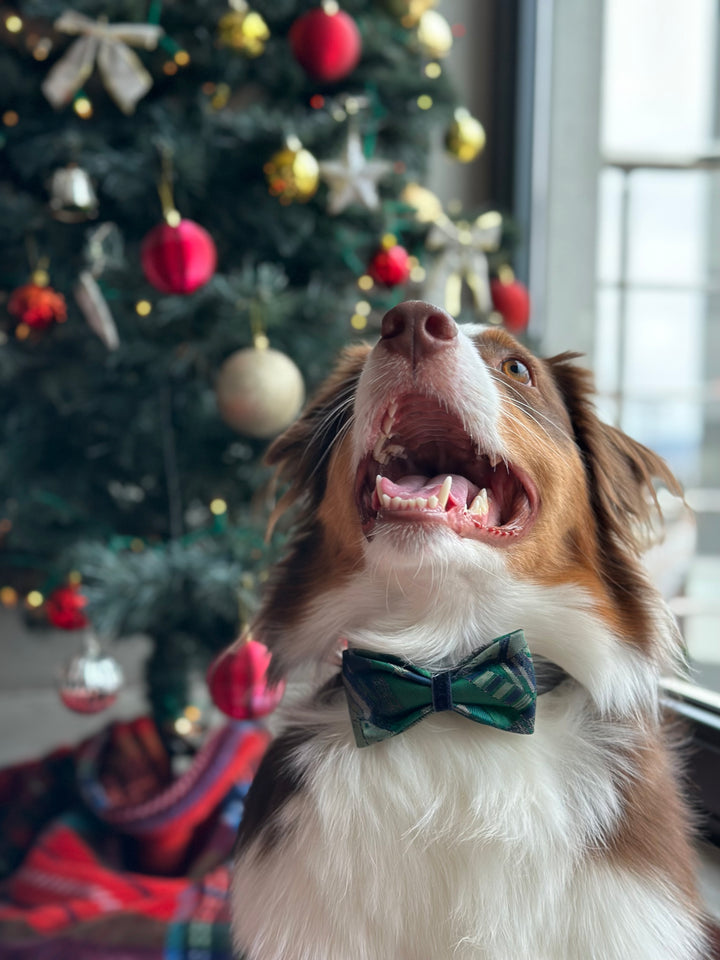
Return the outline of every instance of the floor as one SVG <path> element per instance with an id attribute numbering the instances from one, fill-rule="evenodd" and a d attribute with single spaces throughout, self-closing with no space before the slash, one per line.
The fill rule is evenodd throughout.
<path id="1" fill-rule="evenodd" d="M 0 662 L 3 666 L 0 678 L 0 766 L 38 757 L 58 745 L 75 743 L 103 727 L 111 719 L 132 717 L 142 712 L 144 701 L 141 679 L 141 667 L 149 645 L 141 637 L 112 645 L 112 653 L 122 665 L 127 684 L 113 707 L 103 713 L 92 716 L 75 715 L 63 706 L 57 693 L 57 675 L 61 665 L 79 650 L 79 639 L 73 634 L 57 630 L 27 631 L 15 611 L 0 609 Z M 720 849 L 704 844 L 700 851 L 702 860 L 701 887 L 709 910 L 720 919 Z"/>

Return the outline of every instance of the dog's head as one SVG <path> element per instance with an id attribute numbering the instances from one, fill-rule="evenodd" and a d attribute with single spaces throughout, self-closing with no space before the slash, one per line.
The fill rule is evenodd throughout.
<path id="1" fill-rule="evenodd" d="M 638 557 L 655 503 L 654 476 L 678 493 L 677 483 L 660 457 L 598 418 L 591 403 L 592 380 L 570 353 L 541 360 L 501 328 L 459 325 L 442 310 L 419 300 L 395 306 L 385 317 L 377 345 L 350 347 L 300 419 L 272 444 L 267 459 L 290 486 L 280 508 L 293 504 L 300 509 L 289 553 L 274 572 L 256 628 L 274 651 L 278 673 L 294 663 L 293 633 L 314 618 L 320 656 L 336 639 L 329 634 L 354 628 L 382 602 L 391 617 L 392 597 L 411 598 L 414 611 L 422 619 L 429 595 L 461 610 L 489 609 L 497 592 L 530 584 L 537 588 L 578 585 L 613 633 L 641 646 L 650 636 L 646 581 Z"/>

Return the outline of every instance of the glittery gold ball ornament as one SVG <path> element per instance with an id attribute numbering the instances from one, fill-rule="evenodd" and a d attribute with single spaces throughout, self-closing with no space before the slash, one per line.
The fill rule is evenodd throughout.
<path id="1" fill-rule="evenodd" d="M 294 201 L 303 202 L 308 200 L 316 193 L 319 183 L 319 166 L 316 158 L 293 137 L 287 145 L 272 156 L 263 167 L 271 194 L 279 198 L 282 203 L 289 203 Z"/>
<path id="2" fill-rule="evenodd" d="M 260 14 L 249 9 L 248 5 L 242 0 L 232 0 L 232 9 L 219 20 L 217 36 L 218 44 L 238 51 L 252 58 L 262 55 L 265 49 L 265 45 L 270 37 L 270 32 L 266 23 Z"/>
<path id="3" fill-rule="evenodd" d="M 448 129 L 445 139 L 445 144 L 449 152 L 459 161 L 465 163 L 473 161 L 483 150 L 486 140 L 485 132 L 480 122 L 476 119 L 464 108 L 459 108 L 455 112 L 453 121 Z"/>
<path id="4" fill-rule="evenodd" d="M 280 432 L 294 420 L 303 405 L 305 393 L 302 377 L 296 365 L 283 353 L 272 348 L 255 346 L 235 352 L 226 359 L 219 370 L 216 386 L 217 405 L 222 419 L 231 427 L 241 433 L 258 438 L 269 438 Z"/>
<path id="5" fill-rule="evenodd" d="M 447 55 L 452 48 L 453 40 L 452 31 L 447 21 L 441 14 L 434 10 L 426 10 L 419 19 L 417 31 L 417 38 L 424 53 L 428 56 L 434 58 L 441 58 Z"/>

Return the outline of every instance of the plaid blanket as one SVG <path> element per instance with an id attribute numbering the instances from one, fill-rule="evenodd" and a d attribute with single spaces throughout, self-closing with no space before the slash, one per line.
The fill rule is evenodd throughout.
<path id="1" fill-rule="evenodd" d="M 58 751 L 42 761 L 0 772 L 0 868 L 6 875 L 0 887 L 0 960 L 223 960 L 231 960 L 226 899 L 229 880 L 228 861 L 242 813 L 244 797 L 269 740 L 268 732 L 254 723 L 230 723 L 211 734 L 185 774 L 175 780 L 155 728 L 147 717 L 131 722 L 114 724 L 73 751 Z"/>

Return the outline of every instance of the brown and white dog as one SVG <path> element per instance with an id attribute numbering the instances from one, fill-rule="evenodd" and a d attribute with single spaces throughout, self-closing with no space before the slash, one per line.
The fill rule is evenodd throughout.
<path id="1" fill-rule="evenodd" d="M 660 457 L 597 418 L 590 400 L 591 378 L 566 355 L 540 360 L 502 329 L 459 325 L 443 311 L 419 300 L 400 304 L 385 316 L 377 345 L 351 347 L 302 417 L 272 445 L 268 458 L 291 485 L 285 506 L 295 500 L 301 511 L 288 554 L 275 570 L 254 630 L 271 647 L 276 677 L 315 665 L 318 689 L 285 710 L 284 726 L 257 774 L 241 828 L 232 893 L 234 943 L 245 960 L 697 960 L 704 955 L 702 920 L 695 885 L 689 812 L 679 795 L 672 752 L 666 743 L 658 697 L 658 677 L 676 666 L 679 647 L 675 626 L 639 562 L 643 532 L 654 508 L 653 476 L 677 493 L 677 483 Z M 534 734 L 520 737 L 444 710 L 365 750 L 356 747 L 336 657 L 339 645 L 387 653 L 433 670 L 446 669 L 499 636 L 522 628 L 533 656 L 561 667 L 563 680 L 538 698 Z"/>

